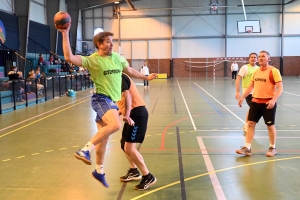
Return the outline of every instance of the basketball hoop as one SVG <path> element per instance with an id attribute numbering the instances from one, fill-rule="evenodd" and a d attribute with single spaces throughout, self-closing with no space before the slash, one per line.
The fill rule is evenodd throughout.
<path id="1" fill-rule="evenodd" d="M 211 6 L 211 10 L 213 11 L 217 11 L 217 8 L 218 4 L 216 3 L 212 3 Z"/>
<path id="2" fill-rule="evenodd" d="M 253 26 L 246 26 L 245 28 L 245 32 L 248 33 L 252 33 L 253 29 Z"/>

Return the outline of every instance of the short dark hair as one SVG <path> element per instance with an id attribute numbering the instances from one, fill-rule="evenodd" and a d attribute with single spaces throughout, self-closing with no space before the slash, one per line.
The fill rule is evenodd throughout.
<path id="1" fill-rule="evenodd" d="M 15 66 L 12 66 L 11 65 L 10 70 L 14 70 L 18 67 Z"/>
<path id="2" fill-rule="evenodd" d="M 96 49 L 100 48 L 98 46 L 98 43 L 103 43 L 105 38 L 105 37 L 109 36 L 113 36 L 115 35 L 111 32 L 101 32 L 95 35 L 93 40 L 94 44 L 94 45 L 96 48 Z"/>
<path id="3" fill-rule="evenodd" d="M 249 54 L 249 57 L 250 59 L 251 55 L 256 55 L 256 57 L 258 57 L 257 53 L 253 52 Z"/>

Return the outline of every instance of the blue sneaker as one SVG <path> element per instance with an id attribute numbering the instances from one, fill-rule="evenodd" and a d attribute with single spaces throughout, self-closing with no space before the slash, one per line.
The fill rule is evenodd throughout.
<path id="1" fill-rule="evenodd" d="M 88 150 L 86 151 L 84 151 L 80 149 L 79 151 L 78 149 L 78 151 L 74 153 L 74 156 L 78 159 L 84 162 L 85 164 L 90 165 L 92 164 L 92 162 L 90 158 L 90 154 Z"/>
<path id="2" fill-rule="evenodd" d="M 96 170 L 95 169 L 92 173 L 92 176 L 101 183 L 104 187 L 109 188 L 109 186 L 105 179 L 105 174 L 98 174 Z"/>

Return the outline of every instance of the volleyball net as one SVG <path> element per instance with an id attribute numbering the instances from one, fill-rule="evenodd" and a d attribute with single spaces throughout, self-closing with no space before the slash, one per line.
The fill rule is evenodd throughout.
<path id="1" fill-rule="evenodd" d="M 225 71 L 227 71 L 227 76 L 231 76 L 231 65 L 235 60 L 239 67 L 239 68 L 245 64 L 247 62 L 245 57 L 240 57 L 236 58 L 218 58 L 198 59 L 198 60 L 202 60 L 198 62 L 192 61 L 192 60 L 191 58 L 190 61 L 185 61 L 185 70 L 189 71 L 190 75 L 190 77 L 224 77 Z M 197 60 L 195 59 L 193 59 L 193 60 Z M 201 61 L 203 60 L 205 60 L 205 61 Z"/>

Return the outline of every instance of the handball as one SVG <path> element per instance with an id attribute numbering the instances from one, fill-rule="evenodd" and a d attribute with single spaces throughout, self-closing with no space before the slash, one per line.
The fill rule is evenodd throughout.
<path id="1" fill-rule="evenodd" d="M 54 20 L 55 27 L 58 29 L 67 29 L 71 24 L 71 19 L 70 15 L 66 12 L 64 11 L 61 11 L 57 12 L 54 16 L 53 20 Z"/>

